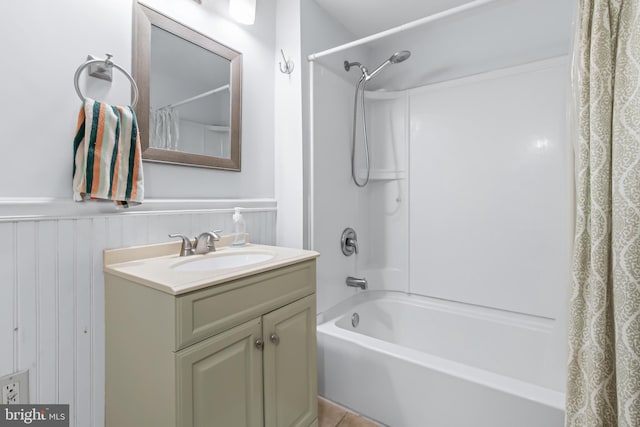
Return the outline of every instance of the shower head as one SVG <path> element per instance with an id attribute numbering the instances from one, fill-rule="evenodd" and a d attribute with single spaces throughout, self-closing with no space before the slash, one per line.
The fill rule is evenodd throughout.
<path id="1" fill-rule="evenodd" d="M 402 62 L 409 58 L 412 52 L 405 50 L 394 53 L 389 59 L 389 61 L 394 64 Z"/>
<path id="2" fill-rule="evenodd" d="M 365 74 L 365 78 L 367 81 L 374 77 L 374 76 L 389 64 L 396 64 L 405 61 L 411 55 L 409 51 L 403 50 L 405 51 L 400 51 L 395 53 L 372 72 L 369 74 Z"/>
<path id="3" fill-rule="evenodd" d="M 363 78 L 365 82 L 369 80 L 375 76 L 379 72 L 389 64 L 396 64 L 404 61 L 409 58 L 411 54 L 410 51 L 404 50 L 395 53 L 388 59 L 375 69 L 373 72 L 369 73 L 367 68 L 358 62 L 354 62 L 344 61 L 344 67 L 347 72 L 351 70 L 349 69 L 354 66 L 358 66 L 362 72 Z"/>

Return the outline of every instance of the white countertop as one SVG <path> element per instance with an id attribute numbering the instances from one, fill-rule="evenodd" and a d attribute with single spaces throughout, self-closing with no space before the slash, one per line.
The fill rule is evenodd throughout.
<path id="1" fill-rule="evenodd" d="M 108 250 L 104 250 L 104 272 L 127 279 L 136 283 L 153 288 L 172 295 L 178 295 L 244 277 L 319 257 L 318 252 L 306 250 L 254 244 L 248 244 L 240 247 L 222 246 L 215 251 L 204 255 L 179 256 L 181 242 L 172 242 L 160 244 Z M 174 269 L 177 265 L 209 257 L 225 255 L 241 251 L 247 253 L 271 253 L 273 257 L 265 261 L 245 266 L 201 271 L 179 271 Z"/>

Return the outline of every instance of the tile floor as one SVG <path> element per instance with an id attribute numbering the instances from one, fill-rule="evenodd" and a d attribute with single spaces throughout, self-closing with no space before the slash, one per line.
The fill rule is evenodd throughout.
<path id="1" fill-rule="evenodd" d="M 351 412 L 324 399 L 318 397 L 318 423 L 319 427 L 381 427 L 381 425 L 373 422 L 363 417 Z"/>

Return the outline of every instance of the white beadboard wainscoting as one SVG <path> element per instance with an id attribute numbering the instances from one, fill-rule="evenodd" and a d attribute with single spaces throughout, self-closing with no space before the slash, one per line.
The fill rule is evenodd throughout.
<path id="1" fill-rule="evenodd" d="M 151 200 L 138 207 L 118 211 L 110 204 L 91 202 L 79 203 L 46 199 L 0 200 L 0 335 L 0 377 L 21 370 L 29 370 L 30 403 L 70 403 L 71 427 L 104 427 L 104 280 L 102 268 L 102 252 L 106 249 L 170 241 L 167 233 L 181 233 L 193 236 L 205 230 L 222 229 L 224 235 L 232 231 L 233 206 L 245 207 L 245 219 L 252 243 L 275 244 L 276 202 L 270 199 L 224 200 Z"/>

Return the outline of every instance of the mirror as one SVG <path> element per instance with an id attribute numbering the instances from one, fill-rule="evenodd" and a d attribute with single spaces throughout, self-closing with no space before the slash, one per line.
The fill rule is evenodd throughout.
<path id="1" fill-rule="evenodd" d="M 240 171 L 241 125 L 241 78 L 242 58 L 241 54 L 145 6 L 137 4 L 134 34 L 133 59 L 133 75 L 138 84 L 140 94 L 136 112 L 141 140 L 143 160 L 158 162 Z"/>

